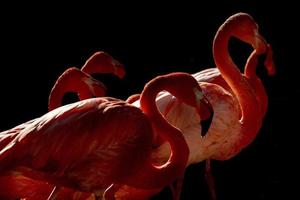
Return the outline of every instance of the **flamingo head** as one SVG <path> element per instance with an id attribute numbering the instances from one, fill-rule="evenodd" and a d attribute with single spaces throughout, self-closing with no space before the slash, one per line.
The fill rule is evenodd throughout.
<path id="1" fill-rule="evenodd" d="M 171 75 L 177 78 L 174 78 L 174 81 L 170 80 L 169 84 L 173 86 L 169 90 L 169 91 L 172 95 L 177 97 L 177 99 L 190 106 L 195 107 L 201 119 L 205 120 L 211 118 L 213 114 L 213 109 L 210 103 L 205 96 L 201 88 L 198 83 L 191 75 L 184 73 L 172 73 Z"/>
<path id="2" fill-rule="evenodd" d="M 254 20 L 249 14 L 243 13 L 238 13 L 234 15 L 227 19 L 223 26 L 227 25 L 231 30 L 233 36 L 251 45 L 256 50 L 258 54 L 262 54 L 266 52 L 268 48 L 267 45 L 268 45 L 266 41 L 263 36 L 259 33 L 259 28 L 257 24 Z"/>
<path id="3" fill-rule="evenodd" d="M 255 50 L 256 55 L 259 55 L 266 54 L 266 56 L 265 65 L 269 75 L 274 75 L 275 73 L 275 66 L 273 60 L 273 54 L 271 46 L 264 38 L 259 32 L 259 28 L 257 24 L 251 16 L 245 13 L 239 13 L 230 17 L 223 25 L 223 27 L 225 26 L 229 27 L 229 31 L 231 32 L 233 36 L 251 45 Z"/>
<path id="4" fill-rule="evenodd" d="M 123 65 L 108 54 L 102 51 L 101 51 L 94 53 L 86 62 L 82 68 L 81 70 L 88 74 L 99 73 L 111 73 L 119 77 L 119 78 L 123 78 L 125 75 L 125 70 Z"/>

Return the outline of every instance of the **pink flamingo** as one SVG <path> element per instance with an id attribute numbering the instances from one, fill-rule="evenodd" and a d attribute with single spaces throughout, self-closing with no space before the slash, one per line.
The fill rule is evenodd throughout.
<path id="1" fill-rule="evenodd" d="M 49 99 L 49 103 L 48 107 L 50 111 L 57 107 L 61 106 L 61 101 L 66 92 L 65 91 L 78 93 L 79 100 L 81 100 L 93 97 L 100 97 L 105 96 L 106 91 L 106 87 L 100 82 L 92 78 L 90 75 L 96 73 L 110 73 L 122 78 L 125 76 L 125 71 L 123 65 L 117 61 L 108 54 L 104 52 L 96 52 L 89 58 L 80 70 L 74 67 L 70 68 L 63 73 L 56 82 L 55 85 L 50 93 Z M 64 87 L 62 89 L 58 87 Z"/>
<path id="2" fill-rule="evenodd" d="M 96 52 L 88 59 L 80 70 L 74 67 L 67 69 L 59 78 L 56 82 L 49 96 L 49 111 L 53 110 L 61 106 L 61 101 L 65 93 L 65 91 L 78 93 L 79 99 L 83 100 L 88 98 L 105 96 L 106 88 L 103 83 L 92 78 L 88 73 L 92 74 L 97 73 L 112 73 L 120 78 L 124 78 L 125 72 L 123 65 L 114 59 L 108 54 L 104 52 Z M 2 186 L 3 191 L 10 191 L 12 194 L 30 197 L 30 200 L 37 200 L 44 199 L 55 187 L 47 182 L 30 178 L 16 170 L 13 170 L 1 175 L 1 182 L 6 184 Z M 58 199 L 88 199 L 95 197 L 90 193 L 80 192 L 70 188 L 60 187 L 60 191 L 54 196 Z M 14 128 L 15 133 L 27 127 L 27 122 L 19 126 Z M 7 140 L 2 140 L 0 149 L 4 148 L 10 141 L 11 137 L 7 137 Z M 26 169 L 26 170 L 33 174 L 33 170 Z"/>

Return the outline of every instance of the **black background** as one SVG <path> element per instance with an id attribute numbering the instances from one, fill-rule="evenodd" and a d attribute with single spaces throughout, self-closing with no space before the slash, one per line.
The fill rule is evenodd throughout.
<path id="1" fill-rule="evenodd" d="M 57 77 L 66 69 L 72 66 L 81 67 L 87 58 L 96 51 L 105 51 L 125 65 L 127 76 L 122 80 L 109 76 L 99 76 L 109 89 L 108 95 L 124 99 L 131 94 L 140 92 L 146 82 L 158 75 L 176 71 L 182 71 L 192 73 L 214 66 L 212 55 L 212 41 L 218 27 L 231 15 L 237 12 L 246 12 L 252 15 L 260 27 L 260 31 L 273 47 L 277 73 L 275 77 L 268 77 L 261 66 L 258 71 L 266 87 L 270 102 L 269 109 L 262 128 L 255 141 L 246 149 L 230 161 L 213 161 L 213 171 L 216 181 L 218 199 L 288 199 L 287 195 L 292 195 L 292 188 L 286 189 L 290 184 L 288 177 L 295 177 L 293 159 L 289 159 L 295 151 L 295 138 L 298 131 L 291 131 L 294 124 L 292 114 L 297 112 L 296 96 L 300 93 L 296 86 L 298 67 L 296 61 L 297 55 L 297 12 L 292 12 L 296 6 L 287 2 L 275 3 L 239 3 L 235 0 L 223 4 L 210 0 L 209 4 L 171 3 L 167 5 L 133 4 L 123 4 L 107 5 L 103 3 L 84 5 L 41 5 L 33 4 L 4 6 L 1 19 L 1 77 L 0 81 L 1 99 L 1 131 L 42 115 L 47 112 L 48 95 Z M 182 199 L 208 199 L 207 190 L 204 180 L 203 164 L 190 166 L 187 170 Z M 251 50 L 250 46 L 233 39 L 230 43 L 230 50 L 234 59 L 239 66 L 243 66 Z M 165 191 L 153 199 L 170 199 L 169 192 Z"/>

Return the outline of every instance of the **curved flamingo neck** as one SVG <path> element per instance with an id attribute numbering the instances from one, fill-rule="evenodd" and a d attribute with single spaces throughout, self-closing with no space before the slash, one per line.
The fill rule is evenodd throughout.
<path id="1" fill-rule="evenodd" d="M 159 136 L 168 141 L 169 141 L 173 152 L 177 151 L 179 145 L 183 145 L 183 147 L 187 147 L 187 146 L 181 131 L 169 123 L 160 112 L 156 104 L 156 97 L 160 91 L 167 91 L 173 94 L 172 90 L 173 91 L 177 89 L 169 78 L 163 77 L 158 77 L 145 86 L 145 88 L 140 97 L 140 102 L 141 108 L 146 115 L 150 118 L 154 131 L 159 134 Z M 183 160 L 177 159 L 181 162 Z M 183 155 L 181 153 L 177 155 Z M 173 160 L 176 161 L 178 160 Z"/>
<path id="2" fill-rule="evenodd" d="M 258 106 L 258 102 L 257 101 L 253 90 L 245 79 L 242 75 L 238 68 L 232 60 L 229 54 L 228 49 L 228 43 L 230 38 L 234 32 L 237 27 L 237 23 L 226 23 L 221 26 L 216 35 L 214 40 L 213 47 L 213 52 L 214 58 L 216 65 L 220 71 L 224 79 L 228 84 L 237 98 L 240 105 L 241 110 L 242 114 L 242 118 L 240 120 L 242 126 L 249 131 L 253 130 L 253 129 L 257 123 L 257 116 L 256 110 Z"/>
<path id="3" fill-rule="evenodd" d="M 99 81 L 97 81 L 93 79 L 87 74 L 81 71 L 76 68 L 72 67 L 64 72 L 58 79 L 52 89 L 50 93 L 48 102 L 48 107 L 49 111 L 61 106 L 62 104 L 62 100 L 64 96 L 67 92 L 73 92 L 78 93 L 80 100 L 81 100 L 93 97 L 93 95 L 98 96 L 104 96 L 106 91 L 106 87 Z"/>
<path id="4" fill-rule="evenodd" d="M 269 44 L 268 45 L 264 39 L 259 39 L 261 40 L 260 45 L 261 46 L 260 51 L 256 49 L 252 52 L 247 61 L 245 66 L 245 70 L 244 74 L 246 78 L 247 78 L 251 85 L 253 87 L 257 97 L 257 99 L 261 108 L 261 115 L 263 118 L 267 111 L 268 103 L 268 97 L 266 91 L 262 82 L 259 77 L 256 73 L 256 70 L 258 66 L 258 59 L 259 55 L 264 54 L 266 54 L 264 65 L 267 71 L 269 76 L 270 76 L 274 75 L 276 70 L 275 67 L 273 60 L 273 54 L 271 46 Z M 260 38 L 262 38 L 261 35 Z"/>
<path id="5" fill-rule="evenodd" d="M 256 50 L 253 50 L 253 51 L 249 57 L 248 57 L 245 67 L 245 73 L 244 71 L 245 76 L 252 79 L 253 78 L 259 78 L 256 73 L 256 71 L 258 64 L 258 56 L 260 55 L 258 55 Z"/>
<path id="6" fill-rule="evenodd" d="M 167 122 L 157 108 L 155 100 L 157 95 L 160 91 L 165 90 L 170 92 L 172 85 L 170 85 L 164 77 L 159 77 L 152 81 L 146 85 L 144 90 L 141 95 L 140 102 L 141 108 L 143 111 L 149 118 L 152 124 L 153 132 L 161 137 L 165 140 L 169 142 L 172 152 L 168 162 L 161 166 L 153 166 L 150 160 L 147 164 L 141 173 L 137 174 L 137 177 L 134 178 L 135 185 L 138 185 L 139 188 L 160 188 L 165 186 L 169 184 L 184 173 L 185 168 L 188 160 L 189 153 L 189 149 L 181 132 L 181 131 L 176 128 Z"/>
<path id="7" fill-rule="evenodd" d="M 258 56 L 259 56 L 256 51 L 257 50 L 254 50 L 248 59 L 245 68 L 245 75 L 253 88 L 256 94 L 259 105 L 261 108 L 261 115 L 263 118 L 267 110 L 268 104 L 268 97 L 265 89 L 263 84 L 260 79 L 257 75 L 256 73 L 256 69 L 258 65 Z"/>

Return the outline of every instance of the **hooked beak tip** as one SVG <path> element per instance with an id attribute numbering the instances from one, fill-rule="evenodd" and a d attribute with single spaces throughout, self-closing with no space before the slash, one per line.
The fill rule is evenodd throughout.
<path id="1" fill-rule="evenodd" d="M 272 48 L 270 44 L 267 44 L 267 54 L 264 64 L 266 66 L 268 73 L 269 76 L 271 76 L 275 75 L 276 71 L 276 69 L 273 58 L 273 53 Z"/>
<path id="2" fill-rule="evenodd" d="M 201 135 L 204 136 L 206 135 L 209 129 L 213 119 L 214 113 L 213 108 L 209 101 L 204 97 L 202 101 L 201 102 L 200 109 L 199 107 L 199 112 L 201 120 L 200 122 L 201 126 Z"/>
<path id="3" fill-rule="evenodd" d="M 213 109 L 212 105 L 210 103 L 206 97 L 202 97 L 204 98 L 202 99 L 200 105 L 198 109 L 198 112 L 200 116 L 201 120 L 206 120 L 212 118 L 214 112 Z"/>

